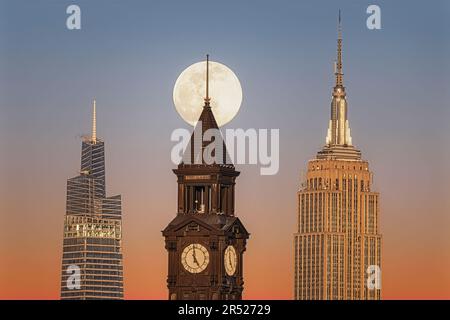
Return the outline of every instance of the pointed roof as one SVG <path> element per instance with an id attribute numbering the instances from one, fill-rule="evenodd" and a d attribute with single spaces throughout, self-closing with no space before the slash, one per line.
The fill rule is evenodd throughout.
<path id="1" fill-rule="evenodd" d="M 233 166 L 232 162 L 226 149 L 226 145 L 224 141 L 216 121 L 212 110 L 210 106 L 205 104 L 201 114 L 192 134 L 190 141 L 186 149 L 182 159 L 183 164 L 188 164 L 221 165 Z M 208 159 L 205 155 L 211 155 L 212 159 Z"/>
<path id="2" fill-rule="evenodd" d="M 222 165 L 233 166 L 232 162 L 226 149 L 226 146 L 210 105 L 209 88 L 209 55 L 207 55 L 206 66 L 206 95 L 204 99 L 204 104 L 202 112 L 197 123 L 196 124 L 189 143 L 182 158 L 182 164 Z M 205 159 L 205 150 L 206 148 L 206 154 L 211 155 L 215 159 Z"/>
<path id="3" fill-rule="evenodd" d="M 191 226 L 196 224 L 201 228 L 207 230 L 211 234 L 222 235 L 230 232 L 234 232 L 238 231 L 239 235 L 247 239 L 250 235 L 238 217 L 233 216 L 221 215 L 216 214 L 212 215 L 196 214 L 198 215 L 186 214 L 181 215 L 177 215 L 162 232 L 162 233 L 166 235 L 170 233 L 175 234 L 179 233 L 184 234 L 187 226 Z"/>

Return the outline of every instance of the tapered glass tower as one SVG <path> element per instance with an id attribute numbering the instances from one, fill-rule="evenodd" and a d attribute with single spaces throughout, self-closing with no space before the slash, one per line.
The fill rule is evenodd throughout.
<path id="1" fill-rule="evenodd" d="M 335 65 L 335 85 L 332 92 L 331 113 L 325 145 L 314 160 L 309 161 L 306 178 L 298 193 L 298 230 L 294 237 L 295 259 L 294 274 L 294 299 L 313 299 L 333 300 L 338 299 L 381 299 L 381 236 L 379 226 L 379 193 L 372 191 L 372 174 L 367 161 L 362 159 L 360 151 L 353 146 L 347 114 L 346 90 L 343 84 L 341 18 L 339 13 L 339 27 L 337 45 L 337 59 Z"/>
<path id="2" fill-rule="evenodd" d="M 96 106 L 94 101 L 91 137 L 83 139 L 82 146 L 80 175 L 67 180 L 66 216 L 65 214 L 61 285 L 61 299 L 123 299 L 123 267 L 122 258 L 121 195 L 106 198 L 104 142 L 97 138 L 96 131 Z"/>

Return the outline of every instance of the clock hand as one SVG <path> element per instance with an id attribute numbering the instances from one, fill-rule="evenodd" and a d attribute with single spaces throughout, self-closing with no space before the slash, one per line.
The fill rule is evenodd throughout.
<path id="1" fill-rule="evenodd" d="M 196 258 L 195 249 L 195 244 L 193 247 L 193 259 L 195 263 L 199 266 L 200 266 Z"/>

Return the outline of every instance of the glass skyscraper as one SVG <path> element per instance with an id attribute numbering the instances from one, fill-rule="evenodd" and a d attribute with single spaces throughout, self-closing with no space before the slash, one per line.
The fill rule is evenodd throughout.
<path id="1" fill-rule="evenodd" d="M 92 137 L 84 138 L 82 144 L 80 176 L 68 179 L 67 184 L 66 215 L 65 214 L 62 266 L 61 289 L 61 299 L 123 299 L 123 273 L 121 207 L 121 195 L 106 197 L 104 142 L 96 137 L 96 108 L 94 100 L 93 112 Z"/>

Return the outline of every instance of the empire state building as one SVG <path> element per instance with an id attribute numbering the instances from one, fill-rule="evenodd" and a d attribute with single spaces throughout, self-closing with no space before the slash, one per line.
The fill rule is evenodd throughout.
<path id="1" fill-rule="evenodd" d="M 332 92 L 331 111 L 325 146 L 318 153 L 315 159 L 308 161 L 306 180 L 303 181 L 297 196 L 298 204 L 298 219 L 297 232 L 294 236 L 295 259 L 294 264 L 294 298 L 304 300 L 381 299 L 381 237 L 379 223 L 379 194 L 372 190 L 372 176 L 368 161 L 362 159 L 361 152 L 353 145 L 347 113 L 348 107 L 343 79 L 342 50 L 342 34 L 339 14 L 339 22 L 337 46 L 337 59 L 335 65 L 335 85 Z"/>

